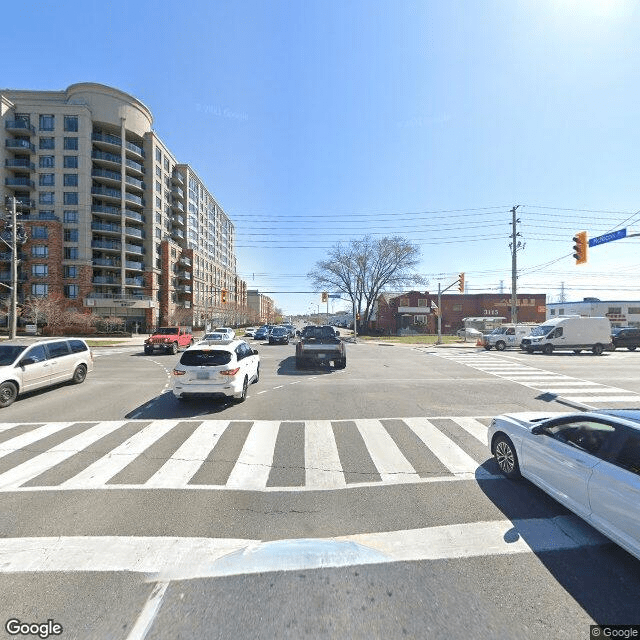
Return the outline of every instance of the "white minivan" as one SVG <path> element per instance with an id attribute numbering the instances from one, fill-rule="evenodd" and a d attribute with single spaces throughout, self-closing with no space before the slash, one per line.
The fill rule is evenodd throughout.
<path id="1" fill-rule="evenodd" d="M 93 370 L 93 356 L 85 340 L 77 338 L 53 338 L 36 340 L 18 339 L 5 341 L 0 344 L 0 407 L 6 407 L 13 403 L 19 394 L 69 381 L 75 384 L 80 384 L 85 380 L 87 373 Z"/>
<path id="2" fill-rule="evenodd" d="M 611 327 L 609 319 L 605 317 L 583 317 L 577 316 L 560 316 L 547 321 L 542 325 L 533 329 L 530 335 L 522 339 L 520 344 L 521 348 L 529 353 L 540 351 L 546 354 L 550 354 L 555 350 L 573 350 L 576 354 L 584 350 L 590 350 L 596 355 L 601 355 L 605 348 L 610 348 L 611 338 Z"/>
<path id="3" fill-rule="evenodd" d="M 505 324 L 496 328 L 490 333 L 485 335 L 483 339 L 483 345 L 486 350 L 490 350 L 493 346 L 499 351 L 505 350 L 508 347 L 519 347 L 522 339 L 529 335 L 534 327 L 530 325 L 523 325 Z"/>

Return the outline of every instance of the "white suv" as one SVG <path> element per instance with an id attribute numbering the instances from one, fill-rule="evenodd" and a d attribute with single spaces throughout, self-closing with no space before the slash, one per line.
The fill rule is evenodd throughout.
<path id="1" fill-rule="evenodd" d="M 183 352 L 179 362 L 173 370 L 172 392 L 179 400 L 201 396 L 230 397 L 236 402 L 243 402 L 246 398 L 249 384 L 258 382 L 260 373 L 260 360 L 258 351 L 253 349 L 244 340 L 230 340 L 196 344 Z"/>
<path id="2" fill-rule="evenodd" d="M 93 370 L 93 355 L 84 339 L 74 338 L 58 339 L 18 339 L 1 342 L 0 347 L 0 407 L 6 407 L 13 403 L 19 394 L 69 381 L 75 384 L 80 384 L 85 380 L 87 373 Z"/>

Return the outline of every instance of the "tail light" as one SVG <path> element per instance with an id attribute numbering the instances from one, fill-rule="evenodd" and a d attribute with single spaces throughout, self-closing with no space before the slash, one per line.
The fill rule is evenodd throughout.
<path id="1" fill-rule="evenodd" d="M 186 372 L 187 371 L 174 369 L 172 373 L 173 373 L 174 376 L 178 376 L 185 375 Z"/>
<path id="2" fill-rule="evenodd" d="M 237 368 L 221 371 L 220 370 L 220 375 L 231 376 L 235 376 L 238 372 L 240 368 L 238 366 Z"/>

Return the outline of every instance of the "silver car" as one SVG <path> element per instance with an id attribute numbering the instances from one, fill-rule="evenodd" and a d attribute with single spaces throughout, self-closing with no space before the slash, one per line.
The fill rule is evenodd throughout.
<path id="1" fill-rule="evenodd" d="M 640 560 L 640 410 L 599 410 L 590 412 L 567 414 L 551 418 L 543 414 L 512 413 L 494 418 L 488 430 L 488 443 L 501 471 L 509 478 L 525 477 Z"/>
<path id="2" fill-rule="evenodd" d="M 84 339 L 74 338 L 63 339 L 57 338 L 36 340 L 20 339 L 3 342 L 0 346 L 0 407 L 6 407 L 12 404 L 19 394 L 69 381 L 75 384 L 83 383 L 86 376 L 93 368 L 93 355 Z"/>

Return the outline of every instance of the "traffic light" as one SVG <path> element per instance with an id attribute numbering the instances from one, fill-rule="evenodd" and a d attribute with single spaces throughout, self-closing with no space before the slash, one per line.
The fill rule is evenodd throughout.
<path id="1" fill-rule="evenodd" d="M 221 301 L 222 303 L 226 303 L 227 301 L 227 291 L 226 289 L 222 289 L 221 292 Z"/>
<path id="2" fill-rule="evenodd" d="M 327 302 L 328 300 L 328 292 L 322 292 L 321 295 L 321 299 L 323 303 Z"/>
<path id="3" fill-rule="evenodd" d="M 359 321 L 360 319 L 360 314 L 358 313 L 356 313 L 356 321 Z"/>
<path id="4" fill-rule="evenodd" d="M 460 293 L 464 293 L 465 287 L 465 273 L 463 272 L 459 274 L 458 284 L 458 288 Z"/>
<path id="5" fill-rule="evenodd" d="M 583 264 L 587 262 L 588 239 L 586 231 L 581 231 L 576 234 L 573 238 L 574 243 L 575 243 L 573 247 L 574 251 L 573 256 L 576 261 L 576 265 Z"/>

